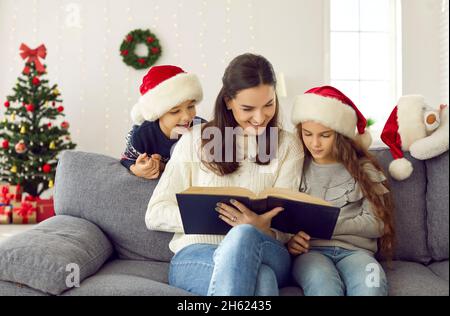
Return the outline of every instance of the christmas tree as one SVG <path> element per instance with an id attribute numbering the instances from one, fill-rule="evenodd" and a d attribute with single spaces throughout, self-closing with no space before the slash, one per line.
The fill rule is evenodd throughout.
<path id="1" fill-rule="evenodd" d="M 42 45 L 34 50 L 29 49 L 26 45 L 22 44 L 21 49 L 21 57 L 26 60 L 26 65 L 13 90 L 13 94 L 6 97 L 4 104 L 6 110 L 0 122 L 0 181 L 5 181 L 12 185 L 20 185 L 24 191 L 37 198 L 47 189 L 53 187 L 58 154 L 63 150 L 72 149 L 77 145 L 70 141 L 69 122 L 61 120 L 65 116 L 61 96 L 56 84 L 50 86 L 49 81 L 43 78 L 46 73 L 46 66 L 41 63 L 39 58 L 46 58 L 46 47 Z"/>

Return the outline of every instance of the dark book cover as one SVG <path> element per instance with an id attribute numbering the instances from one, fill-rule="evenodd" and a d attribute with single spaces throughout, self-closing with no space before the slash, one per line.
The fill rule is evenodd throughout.
<path id="1" fill-rule="evenodd" d="M 270 196 L 265 199 L 259 199 L 253 200 L 249 198 L 240 196 L 224 195 L 186 194 L 176 194 L 184 229 L 185 234 L 202 234 L 225 235 L 232 227 L 219 218 L 219 213 L 215 211 L 216 204 L 220 202 L 231 205 L 230 199 L 235 199 L 242 203 L 257 214 L 261 214 L 274 208 L 280 206 L 285 209 L 272 219 L 272 227 L 280 231 L 287 233 L 295 234 L 302 230 L 314 238 L 325 239 L 331 239 L 340 210 L 340 208 L 284 199 Z"/>

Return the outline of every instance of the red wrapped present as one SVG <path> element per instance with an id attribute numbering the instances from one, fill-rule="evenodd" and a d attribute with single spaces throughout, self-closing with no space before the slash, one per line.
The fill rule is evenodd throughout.
<path id="1" fill-rule="evenodd" d="M 5 204 L 10 204 L 11 201 L 17 201 L 17 202 L 21 201 L 22 197 L 22 189 L 20 185 L 19 184 L 14 186 L 8 185 L 9 184 L 5 184 L 0 187 L 0 203 Z"/>
<path id="2" fill-rule="evenodd" d="M 22 202 L 13 202 L 12 218 L 13 224 L 32 224 L 36 223 L 37 211 L 37 202 L 24 201 Z"/>
<path id="3" fill-rule="evenodd" d="M 11 201 L 12 195 L 13 194 L 9 193 L 9 186 L 7 185 L 2 185 L 0 189 L 0 204 L 5 205 L 9 205 Z"/>
<path id="4" fill-rule="evenodd" d="M 9 224 L 11 223 L 12 211 L 12 206 L 10 205 L 0 205 L 0 224 Z"/>
<path id="5" fill-rule="evenodd" d="M 37 221 L 38 223 L 43 221 L 55 215 L 54 209 L 53 198 L 47 199 L 40 199 L 39 197 L 27 196 L 24 201 L 35 202 L 36 202 L 37 212 Z"/>

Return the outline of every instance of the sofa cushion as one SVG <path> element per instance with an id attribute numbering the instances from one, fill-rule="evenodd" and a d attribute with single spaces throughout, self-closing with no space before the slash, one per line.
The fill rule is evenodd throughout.
<path id="1" fill-rule="evenodd" d="M 386 266 L 386 262 L 381 262 L 387 276 L 390 296 L 449 296 L 449 283 L 434 273 L 427 267 L 419 263 L 402 261 L 393 261 L 393 266 L 391 270 Z"/>
<path id="2" fill-rule="evenodd" d="M 189 296 L 193 294 L 186 291 L 155 281 L 142 277 L 120 274 L 107 274 L 99 273 L 83 281 L 79 288 L 74 288 L 63 293 L 63 296 Z"/>
<path id="3" fill-rule="evenodd" d="M 37 290 L 29 288 L 29 287 L 16 283 L 4 281 L 0 281 L 0 297 L 13 296 L 48 296 L 50 295 Z"/>
<path id="4" fill-rule="evenodd" d="M 445 260 L 449 260 L 449 173 L 449 155 L 448 152 L 432 159 L 426 160 L 428 186 L 427 189 L 426 199 L 428 220 L 427 219 L 428 237 L 428 244 L 432 258 L 437 261 Z"/>
<path id="5" fill-rule="evenodd" d="M 157 262 L 134 260 L 113 260 L 104 265 L 100 271 L 95 275 L 125 275 L 141 277 L 149 279 L 155 281 L 163 283 L 168 284 L 168 279 L 169 263 L 165 262 Z"/>
<path id="6" fill-rule="evenodd" d="M 425 163 L 411 157 L 409 153 L 405 153 L 405 158 L 412 163 L 414 170 L 411 176 L 407 179 L 402 181 L 398 181 L 390 177 L 388 171 L 389 164 L 393 159 L 388 149 L 375 149 L 371 151 L 376 157 L 382 166 L 392 188 L 395 206 L 395 214 L 396 246 L 394 258 L 398 260 L 412 261 L 426 264 L 431 261 L 431 256 L 428 250 L 427 243 L 426 205 L 425 200 L 427 186 Z"/>
<path id="7" fill-rule="evenodd" d="M 79 273 L 79 282 L 96 272 L 111 255 L 113 251 L 112 246 L 100 229 L 93 224 L 83 219 L 67 216 L 55 216 L 41 223 L 32 229 L 16 235 L 0 243 L 0 280 L 20 283 L 41 291 L 52 294 L 59 294 L 73 286 L 65 280 L 73 280 L 72 275 Z"/>
<path id="8" fill-rule="evenodd" d="M 120 258 L 142 260 L 148 259 L 169 262 L 173 254 L 168 249 L 168 244 L 174 234 L 147 230 L 145 223 L 145 215 L 148 203 L 157 181 L 148 180 L 134 176 L 124 167 L 120 163 L 118 159 L 96 154 L 71 151 L 67 151 L 60 157 L 56 173 L 54 199 L 56 213 L 80 217 L 94 223 L 104 231 L 112 242 Z"/>
<path id="9" fill-rule="evenodd" d="M 428 266 L 429 269 L 434 272 L 434 273 L 448 282 L 449 280 L 449 262 L 447 259 L 446 261 L 436 262 L 433 263 Z"/>

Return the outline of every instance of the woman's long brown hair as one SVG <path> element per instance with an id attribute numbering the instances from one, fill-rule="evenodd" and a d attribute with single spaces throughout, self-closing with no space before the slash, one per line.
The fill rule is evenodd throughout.
<path id="1" fill-rule="evenodd" d="M 202 138 L 201 144 L 202 152 L 202 162 L 208 169 L 221 176 L 233 173 L 239 168 L 240 164 L 237 158 L 236 147 L 236 135 L 233 135 L 232 145 L 225 142 L 225 127 L 235 128 L 239 126 L 233 115 L 232 111 L 227 109 L 226 102 L 235 98 L 240 91 L 262 85 L 269 85 L 276 88 L 276 77 L 271 63 L 265 58 L 259 55 L 249 54 L 243 54 L 233 59 L 226 69 L 222 79 L 223 85 L 216 99 L 213 117 L 213 119 L 206 124 L 202 126 L 202 136 L 204 130 L 210 127 L 218 128 L 221 132 L 222 137 L 221 142 L 222 152 L 220 161 L 215 161 L 209 157 L 215 157 L 213 147 L 210 152 L 204 153 L 203 150 L 206 144 L 213 140 Z M 269 164 L 272 157 L 267 161 L 262 161 L 259 154 L 266 153 L 270 153 L 271 143 L 270 132 L 271 128 L 279 128 L 278 116 L 279 110 L 278 98 L 276 96 L 276 109 L 275 114 L 268 124 L 263 134 L 256 138 L 265 137 L 266 148 L 259 148 L 263 146 L 258 146 L 258 154 L 255 162 L 260 165 L 265 165 Z M 226 150 L 230 150 L 230 146 L 233 151 L 233 161 L 230 162 L 225 160 Z M 209 156 L 207 160 L 203 158 L 205 154 Z"/>
<path id="2" fill-rule="evenodd" d="M 380 183 L 385 186 L 389 192 L 381 195 L 376 193 L 373 189 L 374 184 L 367 173 L 364 169 L 364 164 L 370 163 L 379 171 L 384 173 L 383 169 L 374 156 L 353 140 L 337 132 L 332 151 L 333 158 L 343 164 L 352 177 L 356 180 L 360 187 L 363 194 L 373 206 L 375 214 L 384 224 L 383 236 L 379 239 L 380 254 L 389 261 L 392 261 L 395 243 L 394 214 L 394 203 L 390 186 L 387 180 Z M 297 127 L 297 132 L 301 141 L 303 141 L 301 123 Z M 306 156 L 312 159 L 311 155 L 308 150 L 305 150 Z"/>

